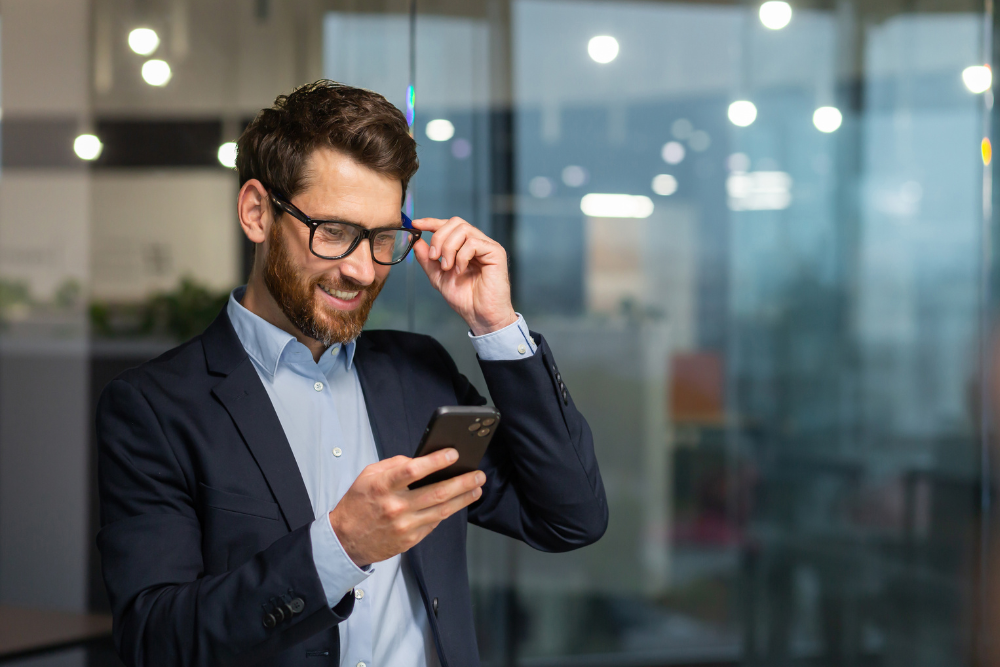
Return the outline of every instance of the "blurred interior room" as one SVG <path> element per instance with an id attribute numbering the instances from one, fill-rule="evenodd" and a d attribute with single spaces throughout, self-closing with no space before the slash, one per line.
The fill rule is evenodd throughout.
<path id="1" fill-rule="evenodd" d="M 993 0 L 781 0 L 764 2 L 619 0 L 0 0 L 0 663 L 62 667 L 117 665 L 95 537 L 99 526 L 93 418 L 97 397 L 109 379 L 203 331 L 247 276 L 253 253 L 236 220 L 235 140 L 258 111 L 301 84 L 324 77 L 379 92 L 407 115 L 421 160 L 404 208 L 411 217 L 463 217 L 502 243 L 509 251 L 514 306 L 556 349 L 563 375 L 592 428 L 609 502 L 611 526 L 599 543 L 568 554 L 548 554 L 470 526 L 468 551 L 478 644 L 484 666 L 862 665 L 924 667 L 994 664 L 1000 572 L 995 532 L 994 359 L 998 264 L 990 138 L 994 124 L 990 63 L 996 59 Z M 485 385 L 463 321 L 449 309 L 411 257 L 393 271 L 367 326 L 429 333 L 443 343 L 481 393 Z"/>

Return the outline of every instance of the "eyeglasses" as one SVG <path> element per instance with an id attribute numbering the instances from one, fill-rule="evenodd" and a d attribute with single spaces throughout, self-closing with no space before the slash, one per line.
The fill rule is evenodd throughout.
<path id="1" fill-rule="evenodd" d="M 421 235 L 421 231 L 412 228 L 412 222 L 404 213 L 400 214 L 402 227 L 390 227 L 370 229 L 353 223 L 313 219 L 306 215 L 278 194 L 269 190 L 269 195 L 280 209 L 310 227 L 309 247 L 312 253 L 318 257 L 331 260 L 340 259 L 352 253 L 363 239 L 369 240 L 373 262 L 383 265 L 395 265 L 403 260 Z"/>

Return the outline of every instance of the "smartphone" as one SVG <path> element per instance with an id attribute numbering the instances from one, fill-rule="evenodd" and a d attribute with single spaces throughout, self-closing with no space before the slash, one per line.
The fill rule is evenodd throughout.
<path id="1" fill-rule="evenodd" d="M 423 456 L 445 448 L 452 447 L 458 451 L 459 457 L 457 461 L 448 467 L 433 473 L 409 485 L 410 490 L 476 470 L 499 424 L 500 414 L 495 408 L 483 406 L 440 406 L 433 414 L 416 450 L 415 457 Z"/>

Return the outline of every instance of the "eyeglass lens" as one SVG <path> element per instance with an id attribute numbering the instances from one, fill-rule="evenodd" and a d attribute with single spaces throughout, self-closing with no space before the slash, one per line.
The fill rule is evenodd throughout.
<path id="1" fill-rule="evenodd" d="M 361 233 L 356 227 L 335 223 L 323 223 L 317 227 L 312 239 L 312 249 L 314 253 L 326 257 L 338 257 L 346 254 Z M 388 230 L 380 232 L 371 239 L 373 258 L 379 263 L 394 263 L 399 261 L 405 256 L 412 244 L 413 235 L 409 230 L 402 229 L 398 230 Z"/>

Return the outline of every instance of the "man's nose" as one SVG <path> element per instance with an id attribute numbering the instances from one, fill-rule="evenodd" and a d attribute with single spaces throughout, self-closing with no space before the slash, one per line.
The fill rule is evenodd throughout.
<path id="1" fill-rule="evenodd" d="M 362 239 L 353 252 L 342 260 L 341 268 L 341 274 L 362 285 L 368 286 L 375 280 L 375 273 L 370 242 L 366 239 Z"/>

